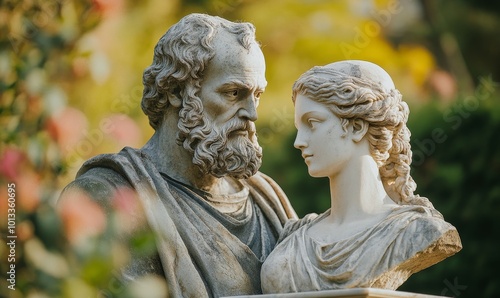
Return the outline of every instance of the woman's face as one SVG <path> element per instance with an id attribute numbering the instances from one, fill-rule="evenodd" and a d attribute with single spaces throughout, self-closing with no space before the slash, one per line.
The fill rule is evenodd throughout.
<path id="1" fill-rule="evenodd" d="M 317 102 L 302 94 L 297 94 L 295 104 L 295 125 L 297 129 L 297 134 L 294 146 L 302 151 L 302 156 L 307 164 L 309 173 L 313 177 L 334 177 L 342 170 L 352 157 L 352 153 L 355 149 L 355 143 L 352 139 L 349 129 L 345 132 L 341 124 L 341 120 L 324 104 Z"/>

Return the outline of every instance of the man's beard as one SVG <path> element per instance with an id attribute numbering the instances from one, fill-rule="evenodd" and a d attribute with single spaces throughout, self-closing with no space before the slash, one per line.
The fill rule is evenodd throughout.
<path id="1" fill-rule="evenodd" d="M 193 164 L 197 165 L 204 174 L 210 174 L 219 178 L 227 175 L 239 179 L 245 179 L 251 177 L 257 172 L 261 165 L 262 159 L 262 149 L 258 143 L 254 123 L 250 121 L 243 121 L 237 118 L 232 119 L 221 127 L 217 127 L 209 120 L 204 117 L 202 121 L 206 125 L 199 125 L 191 129 L 183 143 L 184 147 L 193 154 Z"/>

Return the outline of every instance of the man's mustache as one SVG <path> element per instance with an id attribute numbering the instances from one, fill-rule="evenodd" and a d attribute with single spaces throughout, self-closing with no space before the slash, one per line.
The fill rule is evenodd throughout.
<path id="1" fill-rule="evenodd" d="M 227 123 L 224 129 L 223 130 L 227 133 L 225 134 L 230 134 L 236 132 L 247 132 L 249 137 L 254 135 L 256 134 L 256 130 L 254 122 L 250 121 L 243 121 L 239 119 L 234 119 Z"/>

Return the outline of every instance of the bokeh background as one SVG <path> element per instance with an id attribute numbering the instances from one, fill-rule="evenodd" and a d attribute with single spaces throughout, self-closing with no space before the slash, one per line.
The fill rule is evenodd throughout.
<path id="1" fill-rule="evenodd" d="M 464 247 L 460 253 L 411 277 L 399 290 L 457 297 L 498 297 L 500 293 L 500 137 L 500 84 L 500 2 L 464 0 L 357 0 L 353 1 L 303 0 L 145 0 L 1 0 L 0 6 L 0 227 L 2 232 L 0 242 L 1 270 L 0 297 L 163 297 L 166 288 L 160 279 L 147 278 L 133 285 L 122 285 L 117 278 L 117 269 L 128 261 L 130 255 L 125 247 L 132 247 L 139 253 L 148 254 L 155 248 L 150 235 L 139 235 L 126 243 L 109 236 L 120 232 L 127 226 L 128 194 L 123 194 L 113 217 L 107 218 L 95 203 L 83 198 L 79 204 L 56 207 L 55 203 L 62 188 L 71 181 L 84 160 L 98 154 L 118 151 L 125 146 L 141 147 L 153 133 L 140 109 L 142 71 L 151 63 L 153 46 L 169 27 L 190 12 L 200 12 L 254 23 L 266 58 L 268 87 L 261 101 L 257 124 L 260 142 L 264 149 L 263 171 L 271 176 L 282 186 L 300 216 L 313 212 L 322 212 L 329 207 L 328 180 L 310 178 L 298 150 L 293 148 L 294 132 L 291 86 L 299 75 L 313 66 L 346 59 L 363 59 L 379 64 L 391 75 L 411 109 L 409 124 L 412 135 L 413 163 L 412 174 L 418 185 L 417 193 L 428 198 L 459 231 Z M 15 183 L 16 212 L 15 291 L 8 289 L 9 249 L 7 245 L 9 183 Z"/>

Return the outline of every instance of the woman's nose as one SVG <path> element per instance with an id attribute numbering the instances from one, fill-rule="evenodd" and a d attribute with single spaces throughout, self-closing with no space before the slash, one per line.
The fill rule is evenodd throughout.
<path id="1" fill-rule="evenodd" d="M 307 143 L 304 138 L 304 134 L 299 130 L 298 129 L 297 134 L 294 143 L 294 147 L 298 149 L 302 149 L 306 147 L 307 145 Z"/>

